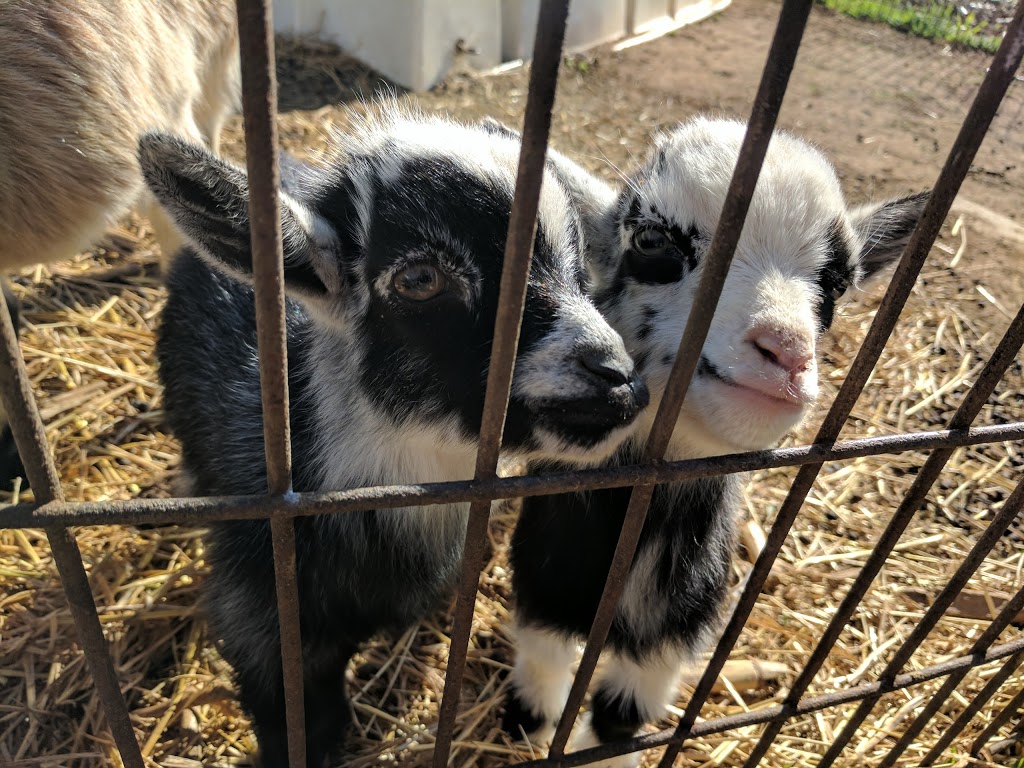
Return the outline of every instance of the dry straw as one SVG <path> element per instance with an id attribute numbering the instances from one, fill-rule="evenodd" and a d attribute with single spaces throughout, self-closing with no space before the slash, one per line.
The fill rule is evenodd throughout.
<path id="1" fill-rule="evenodd" d="M 178 444 L 164 430 L 152 337 L 164 299 L 146 226 L 135 218 L 110 233 L 99 249 L 58 267 L 32 270 L 19 278 L 16 292 L 26 305 L 22 342 L 68 499 L 97 500 L 169 495 L 179 458 Z M 205 572 L 202 530 L 171 527 L 145 530 L 104 526 L 76 530 L 105 630 L 148 764 L 176 768 L 246 764 L 254 739 L 233 698 L 230 676 L 197 619 L 197 599 Z M 703 711 L 709 718 L 769 706 L 796 674 L 925 457 L 909 454 L 826 466 L 736 649 L 734 665 Z M 112 748 L 43 535 L 35 531 L 1 531 L 0 536 L 0 763 L 11 766 L 111 765 Z M 971 257 L 969 218 L 937 244 L 891 342 L 851 419 L 848 437 L 937 428 L 947 423 L 963 391 L 993 348 L 1021 294 L 1004 270 Z M 913 627 L 1024 469 L 1024 449 L 1018 444 L 960 449 L 891 557 L 811 688 L 810 695 L 871 680 Z M 375 643 L 358 658 L 350 675 L 358 721 L 354 768 L 388 762 L 427 766 L 449 644 L 446 613 L 442 612 L 393 641 Z M 509 580 L 506 552 L 516 510 L 506 505 L 492 515 L 490 561 L 484 570 L 455 741 L 454 764 L 486 767 L 532 756 L 528 749 L 514 747 L 497 725 L 513 650 L 508 636 Z M 984 628 L 986 614 L 1022 582 L 1024 528 L 1007 535 L 912 661 L 919 668 L 959 655 Z M 606 142 L 615 163 L 628 163 L 626 148 L 642 148 L 656 125 L 651 115 L 634 115 L 628 125 L 590 116 L 585 132 L 579 130 L 580 116 L 557 112 L 552 141 L 598 171 L 613 177 L 596 146 Z M 420 102 L 467 119 L 487 113 L 517 121 L 526 94 L 520 73 L 487 80 L 458 76 Z M 878 759 L 940 681 L 885 696 L 839 761 L 857 767 Z M 302 107 L 305 87 L 371 94 L 381 83 L 323 47 L 283 47 L 284 70 L 305 56 L 305 75 L 281 90 Z M 824 343 L 822 407 L 790 442 L 806 442 L 852 360 L 878 300 L 877 290 L 849 308 Z M 768 759 L 770 765 L 813 766 L 853 707 L 800 718 L 786 727 Z M 755 473 L 746 489 L 747 547 L 753 550 L 786 492 L 791 469 Z M 344 110 L 326 107 L 283 115 L 280 132 L 289 149 L 315 154 L 329 125 L 345 125 Z M 690 743 L 683 754 L 692 765 L 741 765 L 759 728 L 747 728 Z M 913 764 L 993 672 L 989 667 L 972 674 L 904 757 Z M 1024 420 L 1024 373 L 1017 362 L 978 423 Z M 976 719 L 959 743 L 958 754 L 1023 684 L 1020 672 Z M 1008 765 L 1016 746 L 1005 731 L 992 742 L 1000 751 L 977 764 Z M 673 724 L 687 698 L 686 684 L 661 727 Z M 237 122 L 225 137 L 228 153 L 240 158 Z M 744 679 L 748 658 L 762 663 L 760 679 Z M 742 551 L 734 566 L 737 585 L 749 567 Z"/>

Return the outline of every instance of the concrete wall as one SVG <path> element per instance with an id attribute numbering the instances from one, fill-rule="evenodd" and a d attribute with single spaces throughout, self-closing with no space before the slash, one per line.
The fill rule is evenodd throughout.
<path id="1" fill-rule="evenodd" d="M 474 51 L 466 60 L 477 69 L 489 69 L 507 61 L 530 58 L 540 0 L 274 0 L 274 22 L 277 33 L 315 36 L 333 43 L 397 83 L 414 90 L 424 90 L 441 81 L 451 66 L 459 41 Z M 671 24 L 674 13 L 681 15 L 709 0 L 572 0 L 564 47 L 571 51 L 622 38 L 629 32 L 640 34 L 660 24 Z"/>

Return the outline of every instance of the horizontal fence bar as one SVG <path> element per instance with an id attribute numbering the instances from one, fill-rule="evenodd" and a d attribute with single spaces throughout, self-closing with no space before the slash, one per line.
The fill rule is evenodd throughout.
<path id="1" fill-rule="evenodd" d="M 516 183 L 505 247 L 493 344 L 487 378 L 474 479 L 481 481 L 495 478 L 511 386 L 532 258 L 539 203 L 569 0 L 545 0 L 541 5 L 538 15 Z M 453 626 L 432 762 L 435 768 L 444 768 L 448 762 L 467 656 L 480 573 L 482 568 L 490 506 L 490 499 L 477 499 L 471 504 L 467 521 L 462 565 L 453 616 Z"/>
<path id="2" fill-rule="evenodd" d="M 679 413 L 706 339 L 735 252 L 793 67 L 813 0 L 784 0 L 737 161 L 717 227 L 713 236 L 669 378 L 645 447 L 645 459 L 657 461 L 665 457 Z M 631 492 L 620 533 L 586 644 L 550 746 L 550 754 L 558 755 L 563 752 L 612 625 L 614 614 L 623 592 L 648 512 L 655 486 L 650 483 L 636 483 Z"/>
<path id="3" fill-rule="evenodd" d="M 238 0 L 236 4 L 240 44 L 242 97 L 249 195 L 249 214 L 256 313 L 257 338 L 268 493 L 275 497 L 291 491 L 291 456 L 284 274 L 279 191 L 278 141 L 275 115 L 277 96 L 271 0 Z M 273 515 L 270 522 L 281 650 L 288 753 L 290 768 L 306 768 L 302 655 L 294 519 Z"/>
<path id="4" fill-rule="evenodd" d="M 221 520 L 266 519 L 278 512 L 289 517 L 347 513 L 375 509 L 513 498 L 624 487 L 639 483 L 680 482 L 704 476 L 824 463 L 934 449 L 943 446 L 963 447 L 1024 440 L 1024 421 L 959 430 L 942 430 L 862 438 L 829 444 L 819 444 L 660 463 L 655 465 L 638 465 L 531 476 L 499 478 L 480 481 L 459 481 L 406 485 L 370 486 L 346 491 L 295 493 L 283 497 L 241 496 L 117 500 L 102 502 L 51 502 L 44 504 L 21 504 L 0 508 L 0 528 L 37 528 L 53 525 L 203 524 Z"/>
<path id="5" fill-rule="evenodd" d="M 51 522 L 43 526 L 73 619 L 81 646 L 115 744 L 125 768 L 143 768 L 144 763 L 98 616 L 76 538 L 61 523 Z M 6 301 L 0 301 L 0 394 L 13 435 L 35 498 L 38 502 L 60 504 L 64 501 L 63 492 L 18 343 L 17 336 Z"/>
<path id="6" fill-rule="evenodd" d="M 527 761 L 517 764 L 517 768 L 570 768 L 631 753 L 672 744 L 691 738 L 705 737 L 741 728 L 773 721 L 785 715 L 782 704 L 705 720 L 695 725 L 687 734 L 679 735 L 673 728 L 623 741 L 606 744 L 555 757 Z M 967 655 L 900 675 L 895 680 L 895 690 L 900 690 L 953 674 L 963 673 L 1024 651 L 1024 636 L 1004 644 L 992 647 L 979 656 Z M 795 717 L 857 701 L 878 691 L 880 682 L 874 681 L 841 690 L 802 699 L 789 717 Z"/>
<path id="7" fill-rule="evenodd" d="M 920 219 L 911 236 L 859 351 L 816 435 L 815 443 L 829 443 L 837 439 L 889 339 L 933 244 L 1004 96 L 1024 53 L 1024 38 L 1021 34 L 1021 17 L 1024 7 L 1021 3 L 980 87 L 949 153 Z M 809 463 L 801 468 L 778 512 L 764 546 L 749 575 L 743 591 L 710 660 L 678 725 L 678 733 L 681 737 L 692 727 L 720 672 L 739 638 L 748 617 L 797 516 L 823 464 Z M 682 739 L 667 749 L 658 768 L 669 768 L 683 745 Z"/>
<path id="8" fill-rule="evenodd" d="M 1024 660 L 1024 652 L 1012 655 L 978 693 L 973 698 L 968 706 L 957 718 L 949 728 L 945 729 L 937 742 L 921 762 L 921 766 L 931 765 L 957 737 L 974 717 L 991 699 L 1002 686 L 1014 673 Z M 983 745 L 987 740 L 981 741 L 984 731 L 975 742 L 971 749 L 971 754 L 977 754 L 979 741 Z"/>

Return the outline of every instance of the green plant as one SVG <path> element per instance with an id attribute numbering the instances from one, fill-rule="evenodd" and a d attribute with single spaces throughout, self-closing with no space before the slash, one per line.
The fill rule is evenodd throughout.
<path id="1" fill-rule="evenodd" d="M 978 20 L 974 12 L 962 14 L 955 4 L 935 0 L 930 4 L 911 3 L 906 0 L 817 0 L 825 7 L 853 18 L 884 23 L 898 30 L 921 37 L 988 52 L 993 54 L 1001 41 L 1001 36 L 986 34 L 988 22 Z"/>

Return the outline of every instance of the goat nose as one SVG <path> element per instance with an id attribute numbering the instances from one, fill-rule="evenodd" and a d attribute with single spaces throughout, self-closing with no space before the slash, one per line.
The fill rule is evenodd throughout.
<path id="1" fill-rule="evenodd" d="M 627 366 L 625 361 L 602 350 L 590 348 L 583 351 L 580 355 L 579 360 L 582 367 L 613 387 L 624 385 L 629 383 L 633 373 L 631 360 Z"/>
<path id="2" fill-rule="evenodd" d="M 790 373 L 797 373 L 805 369 L 813 357 L 813 347 L 805 342 L 802 336 L 777 330 L 755 329 L 747 338 L 764 359 Z"/>

